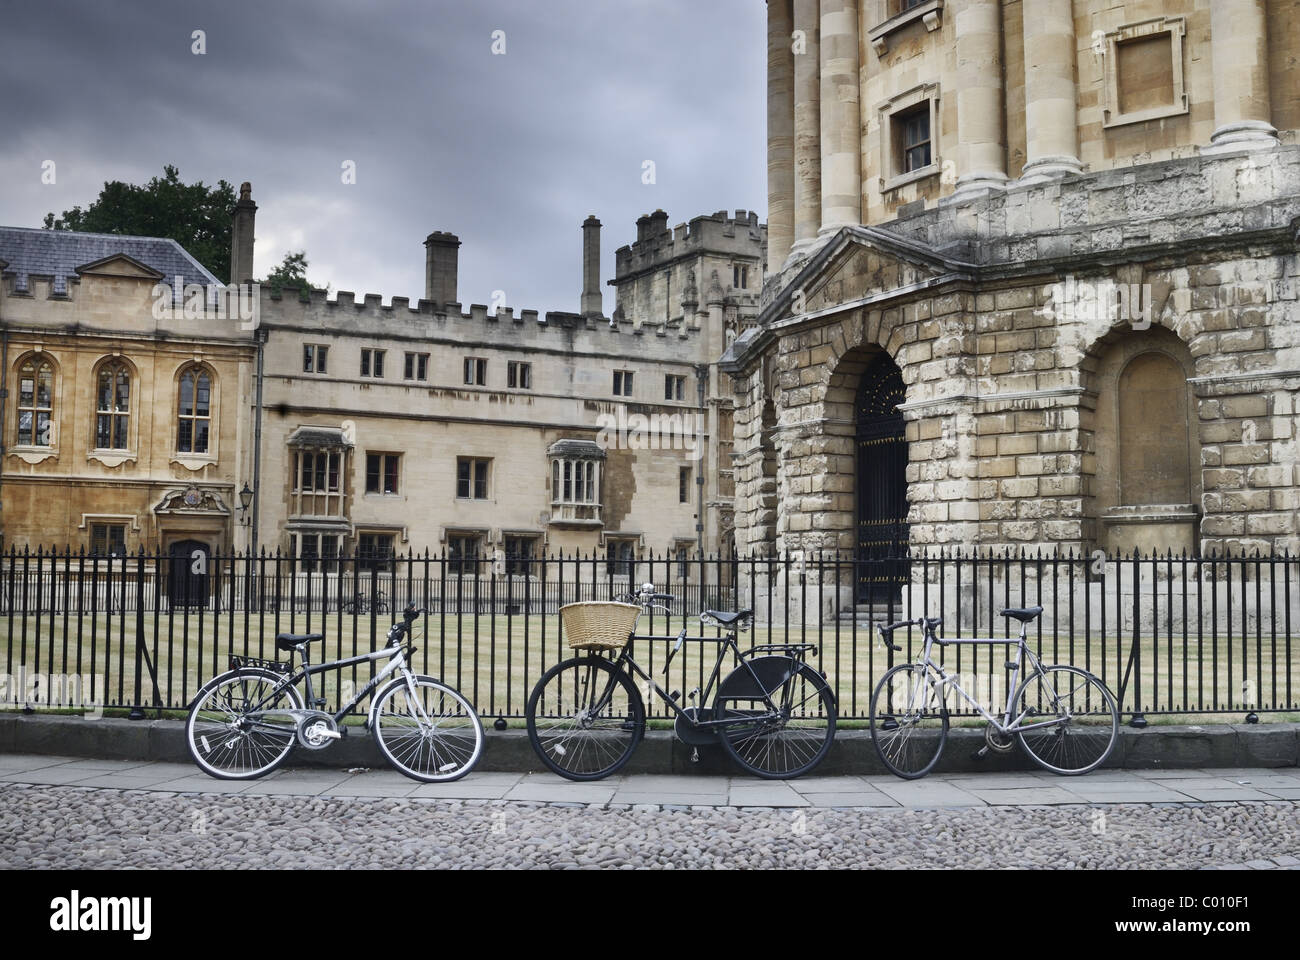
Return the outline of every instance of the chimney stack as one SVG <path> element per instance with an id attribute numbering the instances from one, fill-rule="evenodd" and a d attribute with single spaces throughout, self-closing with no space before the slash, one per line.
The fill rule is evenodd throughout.
<path id="1" fill-rule="evenodd" d="M 645 214 L 638 218 L 636 222 L 637 230 L 637 242 L 641 243 L 648 238 L 651 219 L 650 214 Z"/>
<path id="2" fill-rule="evenodd" d="M 649 236 L 652 240 L 659 237 L 664 233 L 668 231 L 667 220 L 668 222 L 668 214 L 661 209 L 657 209 L 650 215 Z"/>
<path id="3" fill-rule="evenodd" d="M 251 199 L 251 183 L 245 182 L 240 185 L 239 198 L 236 203 L 232 217 L 232 242 L 230 268 L 230 284 L 236 284 L 253 281 L 254 226 L 257 206 Z"/>
<path id="4" fill-rule="evenodd" d="M 600 236 L 601 222 L 592 214 L 582 223 L 583 237 L 583 288 L 580 304 L 580 314 L 589 317 L 603 317 L 603 304 L 600 283 Z"/>
<path id="5" fill-rule="evenodd" d="M 448 232 L 436 231 L 426 237 L 426 276 L 425 299 L 431 301 L 438 306 L 459 302 L 457 294 L 458 250 L 460 242 L 457 236 Z"/>

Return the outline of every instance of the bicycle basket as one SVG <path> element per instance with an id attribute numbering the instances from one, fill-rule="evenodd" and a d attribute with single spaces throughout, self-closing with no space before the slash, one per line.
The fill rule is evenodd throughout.
<path id="1" fill-rule="evenodd" d="M 588 602 L 571 603 L 560 607 L 561 619 L 570 649 L 603 651 L 621 649 L 626 643 L 642 610 L 638 605 L 615 602 Z"/>

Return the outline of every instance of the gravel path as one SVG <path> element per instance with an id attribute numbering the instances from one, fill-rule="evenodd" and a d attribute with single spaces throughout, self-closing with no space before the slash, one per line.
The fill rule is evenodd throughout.
<path id="1" fill-rule="evenodd" d="M 649 809 L 509 802 L 178 794 L 114 789 L 0 784 L 0 868 L 243 867 L 378 868 L 612 867 L 969 868 L 989 867 L 1146 868 L 1300 864 L 1300 801 L 987 808 L 941 810 L 713 808 Z"/>

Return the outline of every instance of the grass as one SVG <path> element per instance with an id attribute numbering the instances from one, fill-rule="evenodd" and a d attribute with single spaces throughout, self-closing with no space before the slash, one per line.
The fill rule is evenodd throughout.
<path id="1" fill-rule="evenodd" d="M 1167 722 L 1240 722 L 1248 710 L 1284 709 L 1282 714 L 1260 712 L 1262 720 L 1278 719 L 1300 710 L 1300 638 L 1238 638 L 1217 640 L 1218 672 L 1210 639 L 1198 646 L 1193 637 L 1184 653 L 1181 641 L 1143 639 L 1140 646 L 1142 705 L 1145 710 L 1179 710 L 1202 703 L 1213 713 L 1171 716 Z M 559 638 L 556 616 L 431 616 L 416 623 L 416 669 L 444 678 L 478 706 L 484 716 L 522 716 L 530 688 L 547 668 L 573 654 Z M 250 617 L 246 632 L 243 614 L 144 615 L 142 622 L 145 645 L 156 666 L 165 706 L 182 710 L 206 680 L 226 669 L 231 653 L 287 660 L 274 647 L 275 631 L 325 632 L 326 641 L 312 645 L 313 660 L 348 656 L 382 647 L 391 615 L 379 618 L 372 635 L 368 618 L 304 616 Z M 24 662 L 28 672 L 93 675 L 94 700 L 110 705 L 135 702 L 136 615 L 68 619 L 66 633 L 63 617 L 0 617 L 0 631 L 10 638 L 2 670 L 13 675 Z M 864 625 L 831 624 L 821 633 L 761 625 L 740 638 L 742 650 L 754 644 L 803 641 L 820 644 L 820 656 L 808 658 L 838 690 L 840 711 L 846 726 L 868 714 L 871 692 L 884 670 L 919 653 L 919 634 L 897 637 L 906 650 L 890 656 Z M 714 643 L 688 642 L 675 659 L 668 679 L 660 676 L 671 638 L 636 642 L 635 657 L 664 688 L 682 692 L 705 687 L 718 649 Z M 1117 693 L 1130 655 L 1130 641 L 1094 636 L 1089 643 L 1044 637 L 1040 650 L 1045 663 L 1069 663 L 1092 670 Z M 944 649 L 944 664 L 963 675 L 963 685 L 987 705 L 1005 699 L 1007 649 L 993 645 Z M 324 694 L 332 705 L 363 687 L 370 675 L 368 664 L 325 673 Z M 716 630 L 701 630 L 698 619 L 659 616 L 652 625 L 656 637 L 669 637 L 684 625 L 692 635 L 716 635 Z M 1121 705 L 1127 714 L 1137 706 L 1135 681 L 1130 679 Z M 652 714 L 665 715 L 666 707 L 657 701 L 649 705 Z M 145 669 L 142 699 L 153 699 Z M 12 682 L 4 693 L 12 705 L 18 695 Z M 724 675 L 733 665 L 728 654 Z M 1152 723 L 1166 720 L 1152 713 Z"/>

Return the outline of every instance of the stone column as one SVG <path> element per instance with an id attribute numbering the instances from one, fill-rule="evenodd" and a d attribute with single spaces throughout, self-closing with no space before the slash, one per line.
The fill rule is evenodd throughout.
<path id="1" fill-rule="evenodd" d="M 842 227 L 859 224 L 861 220 L 861 148 L 859 94 L 860 87 L 857 0 L 820 0 L 819 46 L 820 62 L 820 115 L 822 180 L 820 236 L 832 235 Z"/>
<path id="2" fill-rule="evenodd" d="M 794 41 L 794 150 L 795 172 L 794 213 L 794 241 L 790 259 L 801 259 L 815 242 L 821 221 L 821 140 L 820 117 L 819 0 L 793 0 L 794 31 L 799 34 Z"/>
<path id="3" fill-rule="evenodd" d="M 958 138 L 956 194 L 978 193 L 1004 187 L 1007 180 L 1005 155 L 1004 112 L 1005 105 L 1002 75 L 1001 10 L 999 0 L 957 0 L 955 19 L 957 70 L 957 114 Z"/>
<path id="4" fill-rule="evenodd" d="M 779 272 L 788 256 L 794 237 L 794 204 L 795 184 L 794 161 L 794 55 L 791 48 L 793 27 L 792 0 L 768 0 L 768 120 L 768 234 L 767 267 L 769 274 Z"/>
<path id="5" fill-rule="evenodd" d="M 1271 121 L 1265 0 L 1215 0 L 1211 5 L 1211 46 L 1213 77 L 1215 129 L 1209 151 L 1256 149 L 1277 146 L 1277 132 Z"/>
<path id="6" fill-rule="evenodd" d="M 1023 0 L 1027 160 L 1020 177 L 1023 181 L 1036 182 L 1082 172 L 1077 142 L 1076 40 L 1071 0 Z"/>

